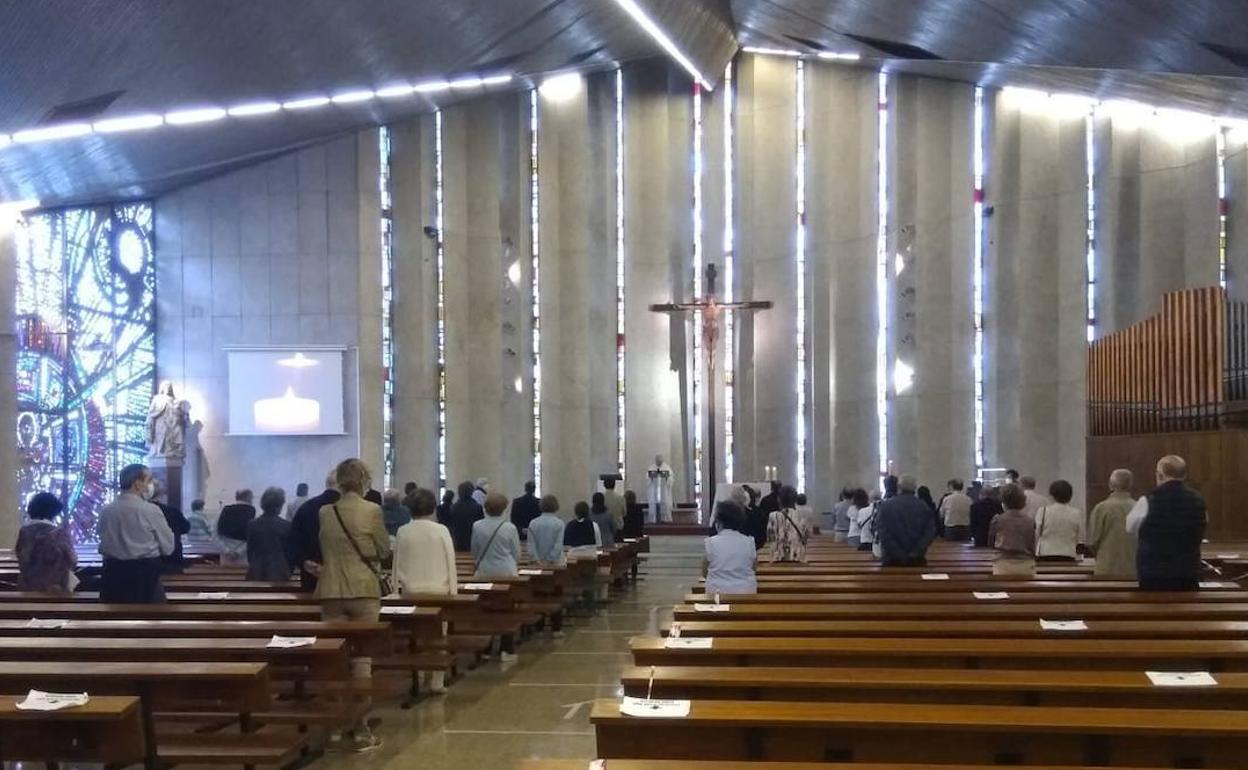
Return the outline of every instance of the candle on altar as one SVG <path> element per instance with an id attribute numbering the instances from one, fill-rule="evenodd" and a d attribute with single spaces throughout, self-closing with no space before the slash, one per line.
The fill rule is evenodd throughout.
<path id="1" fill-rule="evenodd" d="M 295 396 L 292 387 L 287 387 L 283 396 L 258 400 L 253 404 L 254 423 L 260 432 L 284 433 L 289 432 L 306 432 L 318 429 L 320 425 L 320 404 L 317 400 Z"/>

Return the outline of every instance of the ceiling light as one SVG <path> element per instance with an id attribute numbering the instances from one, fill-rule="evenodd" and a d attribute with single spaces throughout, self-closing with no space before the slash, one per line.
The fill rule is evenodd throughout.
<path id="1" fill-rule="evenodd" d="M 174 111 L 165 114 L 164 118 L 166 122 L 172 125 L 186 125 L 210 122 L 222 119 L 228 114 L 223 108 L 202 108 Z"/>
<path id="2" fill-rule="evenodd" d="M 825 51 L 818 54 L 818 58 L 826 60 L 853 61 L 857 61 L 861 59 L 860 54 L 851 52 L 829 52 Z"/>
<path id="3" fill-rule="evenodd" d="M 399 98 L 411 95 L 416 91 L 416 87 L 408 84 L 396 84 L 376 90 L 375 95 L 380 98 Z"/>
<path id="4" fill-rule="evenodd" d="M 631 16 L 644 30 L 698 82 L 707 90 L 712 90 L 713 86 L 702 75 L 695 65 L 688 59 L 675 43 L 639 5 L 636 0 L 614 0 L 617 4 Z"/>
<path id="5" fill-rule="evenodd" d="M 509 74 L 505 74 L 501 75 L 496 75 L 482 78 L 479 83 L 483 86 L 499 85 L 508 83 L 512 80 L 512 76 Z"/>
<path id="6" fill-rule="evenodd" d="M 42 202 L 38 199 L 19 199 L 19 200 L 0 203 L 0 207 L 13 212 L 23 212 L 39 208 Z"/>
<path id="7" fill-rule="evenodd" d="M 768 55 L 792 57 L 801 57 L 801 52 L 794 50 L 752 46 L 744 46 L 741 51 L 752 54 L 763 55 Z"/>
<path id="8" fill-rule="evenodd" d="M 164 118 L 157 114 L 141 114 L 98 121 L 93 125 L 94 131 L 102 133 L 117 133 L 158 127 L 164 123 Z"/>
<path id="9" fill-rule="evenodd" d="M 480 76 L 471 76 L 450 81 L 449 87 L 455 89 L 459 89 L 479 87 L 483 84 Z"/>
<path id="10" fill-rule="evenodd" d="M 522 272 L 519 260 L 515 260 L 509 267 L 507 273 L 508 278 L 513 284 L 518 286 L 522 277 Z"/>
<path id="11" fill-rule="evenodd" d="M 4 147 L 12 143 L 12 138 L 7 134 L 0 134 L 0 148 Z"/>
<path id="12" fill-rule="evenodd" d="M 319 96 L 299 99 L 282 103 L 282 109 L 293 111 L 314 108 L 328 105 L 330 101 L 329 97 Z"/>
<path id="13" fill-rule="evenodd" d="M 12 141 L 19 143 L 32 143 L 77 137 L 90 134 L 93 129 L 89 123 L 70 123 L 25 130 L 17 132 L 12 135 Z"/>
<path id="14" fill-rule="evenodd" d="M 565 102 L 577 96 L 582 91 L 583 79 L 578 72 L 570 72 L 552 76 L 545 79 L 538 88 L 539 92 L 543 97 L 556 102 Z"/>
<path id="15" fill-rule="evenodd" d="M 894 380 L 894 389 L 897 394 L 901 394 L 907 392 L 913 385 L 915 372 L 912 366 L 899 359 L 895 363 L 893 376 Z"/>
<path id="16" fill-rule="evenodd" d="M 426 93 L 438 92 L 448 90 L 451 86 L 449 82 L 444 81 L 433 81 L 419 84 L 414 87 L 415 92 Z"/>
<path id="17" fill-rule="evenodd" d="M 331 97 L 331 101 L 336 104 L 348 104 L 361 102 L 371 100 L 375 95 L 372 90 L 356 90 L 337 94 Z"/>
<path id="18" fill-rule="evenodd" d="M 241 104 L 228 108 L 227 113 L 233 117 L 244 117 L 271 114 L 280 110 L 281 106 L 278 102 L 267 101 Z"/>

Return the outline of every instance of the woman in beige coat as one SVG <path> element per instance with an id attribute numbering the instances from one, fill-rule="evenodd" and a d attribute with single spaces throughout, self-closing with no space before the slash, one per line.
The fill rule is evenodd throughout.
<path id="1" fill-rule="evenodd" d="M 319 536 L 322 558 L 316 595 L 321 604 L 323 621 L 377 621 L 380 616 L 380 591 L 379 572 L 392 553 L 380 506 L 365 500 L 361 495 L 370 488 L 371 475 L 361 460 L 353 458 L 342 462 L 337 466 L 335 474 L 341 497 L 338 502 L 322 507 L 319 513 Z M 355 729 L 351 748 L 356 751 L 367 751 L 380 746 L 380 739 L 372 735 L 365 720 Z M 371 679 L 371 658 L 352 658 L 353 676 L 358 679 Z"/>

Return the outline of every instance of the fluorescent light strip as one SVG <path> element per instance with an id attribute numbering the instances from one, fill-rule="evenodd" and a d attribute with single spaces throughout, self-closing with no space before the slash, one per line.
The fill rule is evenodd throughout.
<path id="1" fill-rule="evenodd" d="M 876 405 L 878 428 L 878 444 L 880 485 L 889 469 L 889 438 L 887 342 L 889 329 L 888 308 L 888 186 L 888 126 L 889 122 L 888 75 L 880 71 L 877 83 L 877 252 L 876 279 L 877 330 L 876 349 Z"/>
<path id="2" fill-rule="evenodd" d="M 803 55 L 800 51 L 766 47 L 750 46 L 746 46 L 741 49 L 744 52 L 757 55 L 766 55 L 798 58 Z"/>
<path id="3" fill-rule="evenodd" d="M 90 134 L 93 130 L 91 125 L 87 123 L 69 123 L 18 131 L 12 135 L 12 142 L 24 144 L 73 138 Z"/>
<path id="4" fill-rule="evenodd" d="M 973 397 L 974 445 L 976 476 L 980 476 L 985 465 L 985 433 L 984 408 L 985 388 L 984 349 L 985 345 L 984 326 L 984 285 L 985 281 L 984 226 L 984 189 L 985 151 L 984 88 L 976 87 L 974 93 L 973 134 L 973 176 L 972 209 L 973 234 L 972 247 L 973 266 L 972 270 L 973 292 L 972 302 L 973 324 Z"/>
<path id="5" fill-rule="evenodd" d="M 439 480 L 443 494 L 447 487 L 447 418 L 445 288 L 445 230 L 443 132 L 443 112 L 435 109 L 435 225 L 437 232 L 435 267 L 437 291 L 437 337 L 438 389 L 438 434 L 437 438 Z"/>
<path id="6" fill-rule="evenodd" d="M 227 114 L 232 117 L 248 117 L 272 114 L 281 110 L 282 106 L 279 102 L 265 101 L 263 102 L 245 103 L 234 106 L 227 109 Z"/>
<path id="7" fill-rule="evenodd" d="M 861 60 L 861 55 L 853 52 L 846 52 L 824 51 L 812 53 L 807 53 L 790 49 L 754 46 L 745 46 L 741 50 L 746 53 L 758 55 L 778 56 L 792 58 L 816 58 L 831 61 L 857 61 Z"/>
<path id="8" fill-rule="evenodd" d="M 375 92 L 376 97 L 384 99 L 400 98 L 409 96 L 416 92 L 416 87 L 412 85 L 404 83 L 405 84 L 396 84 L 377 89 Z"/>
<path id="9" fill-rule="evenodd" d="M 530 138 L 530 208 L 532 313 L 531 317 L 533 446 L 533 479 L 539 495 L 541 491 L 542 463 L 541 366 L 541 334 L 540 245 L 539 113 L 538 91 L 533 88 L 530 92 L 529 118 Z"/>
<path id="10" fill-rule="evenodd" d="M 482 84 L 482 79 L 478 76 L 471 76 L 449 81 L 449 87 L 453 89 L 463 89 L 480 87 Z"/>
<path id="11" fill-rule="evenodd" d="M 1227 214 L 1228 206 L 1226 194 L 1226 128 L 1219 126 L 1216 130 L 1215 137 L 1217 164 L 1217 184 L 1219 228 L 1219 284 L 1223 289 L 1227 288 Z"/>
<path id="12" fill-rule="evenodd" d="M 510 82 L 513 78 L 513 76 L 509 74 L 502 74 L 480 78 L 480 86 L 488 86 L 506 84 Z"/>
<path id="13" fill-rule="evenodd" d="M 12 143 L 12 138 L 7 134 L 0 134 L 0 147 L 5 147 Z"/>
<path id="14" fill-rule="evenodd" d="M 724 71 L 723 107 L 724 119 L 723 131 L 724 143 L 724 231 L 723 235 L 724 253 L 724 301 L 730 303 L 734 300 L 735 247 L 734 242 L 734 140 L 734 98 L 733 65 L 730 60 Z M 725 325 L 724 385 L 725 445 L 725 481 L 732 483 L 734 478 L 735 430 L 734 392 L 735 361 L 734 312 L 729 309 L 724 311 Z"/>
<path id="15" fill-rule="evenodd" d="M 391 150 L 390 131 L 385 125 L 378 128 L 379 152 L 379 177 L 382 299 L 382 341 L 381 352 L 383 379 L 382 442 L 383 476 L 383 489 L 392 487 L 395 467 L 394 397 L 395 389 L 393 292 L 394 288 L 393 223 L 391 183 Z"/>
<path id="16" fill-rule="evenodd" d="M 325 96 L 316 96 L 312 97 L 307 97 L 285 102 L 281 105 L 284 110 L 291 111 L 296 111 L 316 108 L 325 106 L 331 103 L 330 98 Z"/>
<path id="17" fill-rule="evenodd" d="M 173 111 L 165 114 L 164 121 L 171 125 L 191 125 L 219 121 L 227 116 L 226 110 L 218 107 L 206 107 Z"/>
<path id="18" fill-rule="evenodd" d="M 675 43 L 641 7 L 635 0 L 615 0 L 616 4 L 624 10 L 673 58 L 691 75 L 695 82 L 699 84 L 708 91 L 712 90 L 712 86 L 687 56 L 679 49 Z"/>
<path id="19" fill-rule="evenodd" d="M 1096 285 L 1096 243 L 1095 239 L 1096 221 L 1095 190 L 1095 112 L 1093 108 L 1085 118 L 1085 158 L 1086 180 L 1086 245 L 1085 268 L 1086 298 L 1086 339 L 1088 343 L 1094 342 L 1097 315 L 1095 291 Z"/>
<path id="20" fill-rule="evenodd" d="M 807 466 L 807 391 L 806 272 L 807 268 L 806 251 L 806 162 L 807 158 L 806 137 L 806 63 L 800 59 L 796 63 L 796 208 L 795 259 L 797 312 L 796 325 L 797 375 L 796 448 L 796 487 L 798 491 L 805 491 Z"/>
<path id="21" fill-rule="evenodd" d="M 355 90 L 336 94 L 331 97 L 331 102 L 335 104 L 352 104 L 372 100 L 375 96 L 375 92 L 371 90 Z"/>
<path id="22" fill-rule="evenodd" d="M 94 131 L 101 133 L 117 133 L 154 128 L 163 125 L 164 119 L 161 115 L 153 114 L 126 116 L 98 121 L 93 124 Z"/>
<path id="23" fill-rule="evenodd" d="M 620 473 L 626 477 L 626 373 L 625 342 L 626 327 L 625 288 L 625 212 L 624 189 L 624 82 L 622 69 L 617 68 L 615 72 L 615 135 L 616 141 L 615 174 L 616 220 L 616 379 L 617 437 L 617 465 Z"/>
<path id="24" fill-rule="evenodd" d="M 703 97 L 701 85 L 695 82 L 693 89 L 693 253 L 692 265 L 694 279 L 693 290 L 695 300 L 703 298 L 703 174 L 704 162 Z M 698 513 L 698 521 L 702 521 L 703 464 L 704 443 L 703 432 L 705 417 L 701 402 L 704 385 L 702 323 L 704 313 L 695 310 L 693 314 L 693 384 L 692 403 L 694 430 L 694 500 Z"/>
<path id="25" fill-rule="evenodd" d="M 449 82 L 443 80 L 441 81 L 431 81 L 415 85 L 414 90 L 418 93 L 434 93 L 448 90 L 452 87 Z"/>

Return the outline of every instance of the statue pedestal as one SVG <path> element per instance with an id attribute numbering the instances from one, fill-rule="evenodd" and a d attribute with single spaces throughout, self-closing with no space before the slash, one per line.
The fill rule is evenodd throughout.
<path id="1" fill-rule="evenodd" d="M 153 476 L 159 483 L 165 494 L 168 505 L 180 511 L 184 510 L 182 496 L 182 479 L 184 462 L 182 458 L 160 457 L 148 457 L 146 462 Z"/>

